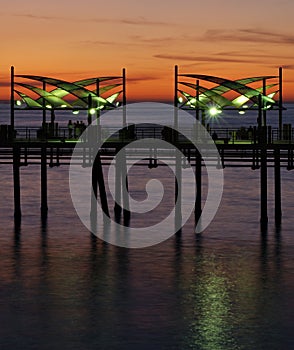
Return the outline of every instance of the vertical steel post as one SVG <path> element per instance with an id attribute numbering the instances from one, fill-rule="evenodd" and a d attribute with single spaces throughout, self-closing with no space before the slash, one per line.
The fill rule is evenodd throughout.
<path id="1" fill-rule="evenodd" d="M 46 218 L 48 209 L 47 202 L 47 148 L 45 144 L 41 146 L 41 216 Z"/>
<path id="2" fill-rule="evenodd" d="M 201 203 L 202 199 L 202 161 L 200 153 L 197 151 L 195 159 L 196 161 L 195 167 L 196 187 L 196 194 L 195 213 L 195 226 L 196 226 L 201 216 L 202 211 L 202 207 Z"/>
<path id="3" fill-rule="evenodd" d="M 127 163 L 127 157 L 126 152 L 123 148 L 121 151 L 122 152 L 121 169 L 121 186 L 122 190 L 123 208 L 123 213 L 125 222 L 128 222 L 130 218 L 129 198 L 128 185 Z"/>
<path id="4" fill-rule="evenodd" d="M 96 115 L 96 124 L 95 128 L 97 128 L 97 137 L 99 143 L 101 140 L 100 120 L 100 106 L 99 102 L 100 92 L 100 84 L 99 77 L 96 81 L 96 94 L 97 98 Z"/>
<path id="5" fill-rule="evenodd" d="M 44 98 L 42 99 L 43 115 L 42 123 L 43 125 L 43 133 L 46 127 L 46 105 L 45 101 L 46 102 Z M 43 89 L 45 92 L 46 88 L 46 83 L 47 82 L 43 81 Z"/>
<path id="6" fill-rule="evenodd" d="M 261 214 L 260 221 L 261 225 L 264 226 L 266 225 L 268 221 L 267 206 L 267 151 L 266 132 L 266 128 L 265 126 L 261 128 L 260 137 L 260 146 L 261 150 L 260 165 L 260 216 Z"/>
<path id="7" fill-rule="evenodd" d="M 20 220 L 21 216 L 21 209 L 20 188 L 20 148 L 14 144 L 13 149 L 13 171 L 14 191 L 14 214 L 15 220 Z"/>
<path id="8" fill-rule="evenodd" d="M 266 95 L 266 80 L 267 79 L 263 78 L 263 88 L 262 105 L 262 117 L 263 115 L 262 125 L 265 126 L 267 125 L 266 116 L 266 109 L 265 98 L 264 98 Z"/>
<path id="9" fill-rule="evenodd" d="M 91 188 L 91 202 L 90 217 L 94 224 L 95 222 L 96 224 L 97 214 L 97 204 L 98 184 L 98 169 L 96 161 L 97 157 L 96 157 L 93 162 L 92 166 L 91 181 L 92 179 Z"/>
<path id="10" fill-rule="evenodd" d="M 279 139 L 283 138 L 282 137 L 282 133 L 283 121 L 282 122 L 283 116 L 282 117 L 283 108 L 283 97 L 282 74 L 282 67 L 279 67 Z"/>
<path id="11" fill-rule="evenodd" d="M 14 66 L 11 66 L 11 83 L 10 100 L 10 119 L 11 135 L 8 135 L 13 139 L 14 137 L 14 128 L 15 122 L 14 105 Z"/>
<path id="12" fill-rule="evenodd" d="M 175 73 L 174 80 L 174 128 L 177 129 L 178 127 L 178 67 L 179 66 L 175 65 L 175 70 L 174 75 Z"/>
<path id="13" fill-rule="evenodd" d="M 175 221 L 176 227 L 181 227 L 182 219 L 182 210 L 181 212 L 182 206 L 182 166 L 181 161 L 182 163 L 181 155 L 179 151 L 176 151 L 175 159 L 176 161 L 176 167 L 175 172 L 176 176 L 175 181 Z"/>
<path id="14" fill-rule="evenodd" d="M 98 152 L 94 161 L 93 166 L 94 170 L 97 174 L 94 179 L 98 181 L 99 189 L 99 193 L 101 202 L 101 206 L 104 213 L 109 217 L 110 217 L 109 213 L 108 204 L 105 186 L 103 171 L 100 153 Z M 97 185 L 96 187 L 96 199 L 97 197 Z"/>
<path id="15" fill-rule="evenodd" d="M 196 119 L 199 120 L 199 80 L 197 80 L 196 83 Z"/>
<path id="16" fill-rule="evenodd" d="M 89 93 L 88 98 L 88 112 L 87 116 L 88 120 L 88 124 L 89 126 L 92 122 L 92 116 L 91 114 L 92 110 L 91 112 L 92 106 L 92 97 Z"/>
<path id="17" fill-rule="evenodd" d="M 275 186 L 275 221 L 278 226 L 281 222 L 282 215 L 281 204 L 281 178 L 280 159 L 280 149 L 275 147 L 274 152 L 274 166 Z"/>
<path id="18" fill-rule="evenodd" d="M 123 92 L 122 96 L 123 114 L 123 127 L 125 127 L 127 122 L 126 117 L 126 70 L 124 67 L 122 70 L 122 84 Z"/>
<path id="19" fill-rule="evenodd" d="M 120 204 L 121 202 L 121 167 L 117 157 L 116 156 L 115 169 L 115 200 L 114 211 L 116 219 L 117 219 L 120 217 L 122 209 Z M 119 151 L 118 147 L 116 150 L 116 153 L 120 152 Z"/>

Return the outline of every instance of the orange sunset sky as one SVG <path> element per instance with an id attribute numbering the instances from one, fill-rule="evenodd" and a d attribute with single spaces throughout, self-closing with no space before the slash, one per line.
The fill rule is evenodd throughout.
<path id="1" fill-rule="evenodd" d="M 279 66 L 283 66 L 284 100 L 294 100 L 294 0 L 249 0 L 245 1 L 231 0 L 213 0 L 204 2 L 195 0 L 170 1 L 150 0 L 114 0 L 110 1 L 90 0 L 77 1 L 59 0 L 44 1 L 28 0 L 5 1 L 5 6 L 1 6 L 0 34 L 1 38 L 0 79 L 0 100 L 9 98 L 9 82 L 10 66 L 14 65 L 16 74 L 44 75 L 72 81 L 89 77 L 109 75 L 120 75 L 123 67 L 127 69 L 127 96 L 129 101 L 140 100 L 162 101 L 172 99 L 174 64 L 179 65 L 179 73 L 193 73 L 213 75 L 232 79 L 258 75 L 277 75 Z"/>

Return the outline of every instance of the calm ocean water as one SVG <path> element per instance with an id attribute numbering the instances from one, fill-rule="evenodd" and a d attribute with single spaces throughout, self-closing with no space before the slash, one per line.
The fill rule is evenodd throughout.
<path id="1" fill-rule="evenodd" d="M 181 235 L 175 235 L 158 245 L 142 249 L 129 249 L 112 246 L 91 235 L 79 220 L 70 198 L 67 166 L 48 168 L 48 199 L 49 213 L 47 222 L 42 222 L 40 216 L 40 167 L 36 165 L 21 168 L 22 200 L 22 219 L 20 227 L 15 227 L 13 217 L 12 165 L 0 165 L 1 180 L 0 185 L 0 349 L 168 349 L 205 349 L 209 350 L 228 349 L 253 350 L 266 349 L 294 349 L 293 329 L 294 325 L 294 268 L 293 264 L 294 248 L 294 199 L 294 172 L 282 169 L 282 197 L 283 223 L 279 229 L 275 228 L 273 214 L 273 171 L 269 168 L 269 224 L 267 233 L 261 233 L 259 223 L 259 170 L 224 168 L 225 186 L 222 201 L 215 218 L 208 228 L 200 235 L 195 235 L 192 217 L 183 227 Z M 139 166 L 130 179 L 135 196 L 144 197 L 143 179 L 153 173 Z M 160 167 L 152 170 L 167 184 L 171 184 L 167 174 Z M 162 215 L 170 203 L 169 198 L 173 193 L 169 187 L 166 204 L 162 206 L 158 215 Z M 254 125 L 253 118 L 243 121 L 240 125 Z M 2 108 L 0 123 L 5 123 L 5 113 Z M 284 112 L 290 123 L 292 110 Z M 64 126 L 69 116 L 61 116 Z M 26 124 L 36 122 L 26 117 Z"/>

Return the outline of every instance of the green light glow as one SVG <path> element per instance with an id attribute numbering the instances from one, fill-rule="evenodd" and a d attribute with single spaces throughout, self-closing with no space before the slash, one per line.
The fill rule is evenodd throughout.
<path id="1" fill-rule="evenodd" d="M 232 101 L 233 105 L 237 107 L 240 107 L 241 106 L 249 100 L 249 98 L 243 95 L 241 95 L 239 96 Z"/>
<path id="2" fill-rule="evenodd" d="M 59 107 L 64 108 L 68 107 L 66 106 L 68 105 L 63 104 Z"/>
<path id="3" fill-rule="evenodd" d="M 239 113 L 239 114 L 244 115 L 245 113 L 245 111 L 244 110 L 240 110 Z"/>
<path id="4" fill-rule="evenodd" d="M 209 113 L 211 117 L 215 117 L 222 112 L 216 107 L 212 107 L 209 109 Z"/>
<path id="5" fill-rule="evenodd" d="M 96 109 L 95 108 L 91 108 L 89 111 L 90 115 L 94 115 L 96 113 Z"/>
<path id="6" fill-rule="evenodd" d="M 270 98 L 273 99 L 276 93 L 277 92 L 273 92 L 273 93 L 266 95 Z"/>
<path id="7" fill-rule="evenodd" d="M 21 106 L 22 104 L 23 103 L 19 100 L 16 100 L 16 104 L 17 106 Z"/>
<path id="8" fill-rule="evenodd" d="M 75 115 L 78 115 L 79 114 L 79 110 L 74 110 L 71 112 Z"/>
<path id="9" fill-rule="evenodd" d="M 48 104 L 47 103 L 46 108 L 51 109 L 52 109 L 52 106 Z"/>
<path id="10" fill-rule="evenodd" d="M 181 95 L 178 99 L 179 103 L 182 103 L 183 101 L 183 99 Z"/>

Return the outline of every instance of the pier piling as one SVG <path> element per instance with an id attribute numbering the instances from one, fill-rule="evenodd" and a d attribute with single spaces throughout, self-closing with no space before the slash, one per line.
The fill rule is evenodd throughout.
<path id="1" fill-rule="evenodd" d="M 261 127 L 260 130 L 260 141 L 261 145 L 260 164 L 260 222 L 262 226 L 267 225 L 268 221 L 267 202 L 267 157 L 266 134 L 267 130 L 266 127 Z"/>
<path id="2" fill-rule="evenodd" d="M 274 187 L 275 195 L 275 221 L 277 225 L 281 224 L 282 215 L 281 204 L 281 179 L 280 158 L 280 150 L 277 148 L 275 148 L 274 153 L 274 179 L 275 179 L 274 183 L 275 189 Z"/>
<path id="3" fill-rule="evenodd" d="M 47 216 L 48 209 L 47 200 L 47 150 L 46 145 L 42 145 L 41 150 L 41 216 L 43 217 Z"/>
<path id="4" fill-rule="evenodd" d="M 21 208 L 20 187 L 20 148 L 14 144 L 13 149 L 13 172 L 14 192 L 14 216 L 16 221 L 20 220 L 21 216 Z"/>
<path id="5" fill-rule="evenodd" d="M 201 155 L 197 151 L 196 158 L 195 170 L 196 184 L 196 194 L 195 213 L 195 223 L 196 225 L 199 220 L 202 212 L 201 202 L 202 198 L 202 168 L 201 161 L 202 163 Z"/>
<path id="6" fill-rule="evenodd" d="M 94 159 L 92 170 L 92 183 L 91 204 L 91 217 L 95 216 L 97 212 L 97 202 L 98 186 L 99 188 L 99 192 L 101 204 L 101 207 L 104 213 L 109 217 L 109 213 L 108 204 L 105 186 L 102 165 L 100 156 L 99 152 Z"/>

